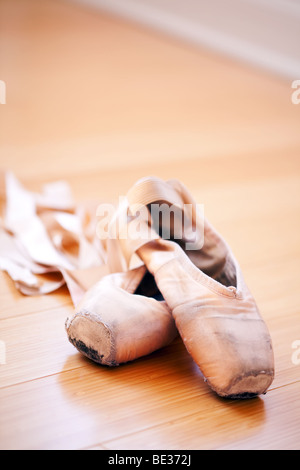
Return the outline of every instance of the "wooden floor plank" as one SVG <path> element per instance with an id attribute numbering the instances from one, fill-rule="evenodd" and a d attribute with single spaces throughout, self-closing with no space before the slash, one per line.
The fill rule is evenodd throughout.
<path id="1" fill-rule="evenodd" d="M 16 288 L 13 282 L 6 273 L 0 272 L 0 292 L 1 308 L 0 321 L 12 317 L 21 316 L 36 312 L 43 312 L 55 308 L 66 306 L 66 308 L 72 304 L 68 289 L 64 286 L 57 291 L 48 295 L 40 296 L 26 296 L 20 293 Z"/>
<path id="2" fill-rule="evenodd" d="M 19 319 L 19 315 L 0 320 L 1 332 L 1 339 L 7 344 L 7 364 L 1 367 L 1 386 L 37 378 L 47 373 L 59 372 L 66 354 L 74 352 L 72 348 L 68 343 L 64 329 L 64 323 L 67 317 L 73 313 L 73 305 L 65 292 L 65 300 L 66 304 L 56 308 L 50 307 L 37 310 L 44 298 L 35 297 L 30 299 L 33 313 L 28 313 Z M 262 314 L 270 329 L 273 338 L 277 362 L 281 362 L 277 373 L 281 374 L 291 364 L 290 359 L 292 352 L 291 345 L 299 337 L 299 298 L 297 273 L 299 264 L 299 259 L 286 259 L 285 264 L 274 261 L 273 264 L 264 265 L 247 270 L 247 277 L 250 281 L 249 285 L 254 293 Z M 276 292 L 273 285 L 277 285 Z"/>
<path id="3" fill-rule="evenodd" d="M 120 436 L 154 427 L 163 422 L 176 421 L 181 416 L 197 416 L 195 423 L 198 423 L 198 415 L 199 409 L 206 413 L 209 408 L 212 422 L 215 422 L 214 408 L 218 406 L 218 414 L 222 414 L 227 407 L 227 400 L 221 400 L 209 391 L 198 370 L 179 339 L 167 348 L 147 357 L 115 369 L 98 366 L 87 360 L 75 352 L 70 345 L 68 350 L 62 331 L 60 311 L 56 318 L 49 319 L 40 325 L 42 335 L 37 335 L 37 326 L 31 321 L 19 331 L 16 340 L 21 337 L 21 333 L 31 332 L 27 346 L 20 344 L 18 349 L 13 350 L 15 357 L 10 357 L 10 372 L 6 378 L 6 387 L 0 388 L 0 442 L 2 446 L 32 448 L 73 448 L 98 444 L 116 436 Z M 276 378 L 264 401 L 266 405 L 273 391 L 283 387 L 286 392 L 285 384 L 297 382 L 299 378 L 299 366 L 293 364 L 291 342 L 294 338 L 290 325 L 297 325 L 297 315 L 282 320 L 273 332 L 276 366 Z M 161 442 L 162 447 L 170 447 L 180 445 L 171 432 L 171 438 Z M 178 426 L 183 434 L 187 421 L 179 421 Z M 141 445 L 148 447 L 147 440 L 141 434 Z M 285 340 L 290 336 L 289 344 L 281 344 L 283 336 Z M 287 394 L 286 399 L 292 403 L 294 395 Z M 61 333 L 57 335 L 58 329 L 53 328 L 59 321 Z M 46 372 L 50 375 L 36 380 L 37 375 L 42 375 Z M 34 407 L 36 417 L 33 421 L 30 416 Z M 212 433 L 210 436 L 212 441 L 210 445 L 217 445 Z M 33 337 L 39 342 L 38 346 L 31 343 Z M 10 342 L 13 329 L 8 328 Z M 233 423 L 230 419 L 228 425 L 230 430 Z M 111 407 L 111 403 L 118 403 L 118 406 Z M 207 442 L 206 438 L 201 445 L 205 446 Z M 43 326 L 48 328 L 46 335 Z M 39 423 L 43 423 L 42 430 Z"/>
<path id="4" fill-rule="evenodd" d="M 64 322 L 70 312 L 64 308 L 46 311 L 41 314 L 34 314 L 1 322 L 1 337 L 6 345 L 6 364 L 1 366 L 1 377 L 0 388 L 26 381 L 42 377 L 49 374 L 58 373 L 64 370 L 64 363 L 68 357 L 68 368 L 75 368 L 83 365 L 80 354 L 75 354 L 76 350 L 68 342 L 64 327 Z M 298 311 L 275 319 L 265 318 L 272 336 L 277 368 L 277 382 L 281 376 L 280 386 L 298 378 L 299 371 L 293 366 L 294 375 L 286 381 L 285 372 L 291 368 L 292 364 L 291 358 L 293 353 L 292 344 L 299 339 L 297 327 L 298 323 Z"/>
<path id="5" fill-rule="evenodd" d="M 161 432 L 153 429 L 163 423 L 178 422 L 180 436 L 187 435 L 187 427 L 179 420 L 185 416 L 189 420 L 195 419 L 195 425 L 191 433 L 196 431 L 199 418 L 204 412 L 212 424 L 217 425 L 219 416 L 229 413 L 225 421 L 229 430 L 224 433 L 222 443 L 226 443 L 226 437 L 232 428 L 242 426 L 242 431 L 246 428 L 245 417 L 255 421 L 255 413 L 259 413 L 256 425 L 266 422 L 271 425 L 269 418 L 273 417 L 273 409 L 270 403 L 275 390 L 270 390 L 266 396 L 249 402 L 237 401 L 237 409 L 230 408 L 227 400 L 222 400 L 209 391 L 201 378 L 197 369 L 185 351 L 180 342 L 176 342 L 178 350 L 174 356 L 173 344 L 163 355 L 162 351 L 126 366 L 115 369 L 101 368 L 93 364 L 69 372 L 67 363 L 65 372 L 0 390 L 1 445 L 6 447 L 43 448 L 75 448 L 104 443 L 118 436 L 128 441 L 127 434 L 149 432 L 161 437 Z M 299 421 L 297 400 L 294 404 L 294 408 L 290 406 L 299 392 L 299 383 L 294 392 L 287 395 L 289 389 L 283 386 L 283 395 L 289 404 L 289 411 L 294 417 L 291 428 L 296 432 Z M 160 442 L 159 446 L 168 448 L 179 445 L 173 433 L 165 433 L 165 439 Z M 130 441 L 132 446 L 149 448 L 148 439 L 141 434 L 140 440 Z M 291 419 L 284 414 L 276 413 L 283 419 Z M 211 433 L 211 445 L 216 445 L 216 441 Z M 266 415 L 264 409 L 269 406 L 270 413 Z M 274 435 L 281 430 L 274 427 Z M 271 402 L 275 409 L 277 399 Z M 119 405 L 112 407 L 112 402 Z M 270 443 L 275 438 L 270 436 Z M 208 444 L 205 438 L 203 445 Z M 189 448 L 196 444 L 190 443 Z M 277 403 L 281 406 L 282 400 Z M 33 407 L 35 411 L 32 417 Z"/>
<path id="6" fill-rule="evenodd" d="M 39 191 L 44 183 L 63 178 L 70 184 L 76 201 L 116 202 L 137 179 L 147 175 L 182 179 L 198 202 L 204 204 L 205 215 L 232 247 L 272 335 L 276 370 L 275 379 L 267 395 L 248 401 L 222 400 L 210 391 L 179 337 L 173 344 L 149 356 L 115 369 L 98 366 L 80 355 L 68 341 L 64 328 L 65 318 L 74 311 L 67 287 L 40 298 L 20 295 L 6 273 L 0 273 L 0 341 L 6 346 L 6 364 L 0 364 L 0 449 L 188 449 L 299 448 L 300 436 L 300 365 L 293 360 L 293 343 L 300 338 L 300 295 L 298 277 L 300 254 L 300 132 L 300 106 L 291 104 L 291 83 L 215 54 L 130 23 L 63 0 L 0 0 L 0 31 L 1 79 L 7 84 L 7 104 L 0 107 L 0 167 L 13 171 L 29 190 Z"/>
<path id="7" fill-rule="evenodd" d="M 43 376 L 61 372 L 64 368 L 65 361 L 66 357 L 73 357 L 75 350 L 68 341 L 64 326 L 67 316 L 73 314 L 73 307 L 64 306 L 59 308 L 46 310 L 39 313 L 35 313 L 0 321 L 1 329 L 1 340 L 5 342 L 6 348 L 6 364 L 1 366 L 0 384 L 0 388 L 5 387 L 26 381 L 30 381 Z M 72 367 L 76 367 L 76 358 Z"/>
<path id="8" fill-rule="evenodd" d="M 189 416 L 173 420 L 157 427 L 148 429 L 144 431 L 126 436 L 120 439 L 103 443 L 107 449 L 168 449 L 172 450 L 183 449 L 263 449 L 300 449 L 300 431 L 299 427 L 300 409 L 297 398 L 300 391 L 300 381 L 285 387 L 270 391 L 265 397 L 243 402 L 234 402 L 223 403 L 214 409 L 196 411 Z M 173 437 L 171 447 L 168 437 L 171 433 Z M 279 415 L 276 411 L 280 405 L 282 411 Z"/>

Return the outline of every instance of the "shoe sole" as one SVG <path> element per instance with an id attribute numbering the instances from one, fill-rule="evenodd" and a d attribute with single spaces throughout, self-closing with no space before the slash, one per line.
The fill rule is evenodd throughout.
<path id="1" fill-rule="evenodd" d="M 113 358 L 114 354 L 114 347 L 111 332 L 105 324 L 99 321 L 99 319 L 93 315 L 87 312 L 81 312 L 73 317 L 71 321 L 67 320 L 66 323 L 66 329 L 70 343 L 80 352 L 93 361 L 103 365 L 114 366 L 118 365 Z"/>
<path id="2" fill-rule="evenodd" d="M 273 371 L 252 371 L 244 375 L 237 377 L 230 385 L 225 392 L 221 391 L 215 390 L 218 395 L 225 398 L 236 399 L 243 399 L 252 398 L 262 394 L 265 394 L 273 380 L 274 375 Z"/>

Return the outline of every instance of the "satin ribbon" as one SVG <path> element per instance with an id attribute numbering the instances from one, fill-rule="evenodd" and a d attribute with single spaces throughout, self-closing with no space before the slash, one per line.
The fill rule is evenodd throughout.
<path id="1" fill-rule="evenodd" d="M 32 192 L 24 188 L 12 172 L 1 172 L 0 177 L 0 195 L 2 212 L 0 222 L 0 269 L 7 272 L 18 290 L 25 295 L 44 295 L 55 291 L 66 284 L 69 290 L 74 306 L 78 303 L 86 290 L 104 275 L 109 272 L 105 261 L 106 253 L 104 244 L 96 236 L 96 231 L 94 226 L 96 222 L 96 208 L 85 205 L 75 205 L 69 185 L 64 180 L 45 185 L 41 193 Z"/>
<path id="2" fill-rule="evenodd" d="M 160 228 L 167 228 L 168 233 L 173 230 L 176 224 L 180 228 L 181 240 L 187 244 L 193 242 L 193 250 L 187 254 L 192 258 L 202 257 L 200 251 L 204 242 L 204 220 L 199 212 L 197 204 L 183 184 L 176 180 L 164 181 L 155 177 L 145 177 L 136 182 L 130 189 L 115 213 L 110 223 L 110 230 L 116 232 L 116 238 L 108 239 L 107 249 L 108 253 L 108 264 L 111 271 L 122 271 L 135 268 L 144 263 L 139 258 L 136 252 L 144 245 L 160 238 L 158 233 Z M 167 227 L 155 226 L 149 207 L 153 204 L 158 206 L 165 204 L 175 210 L 174 215 L 176 222 L 167 219 Z M 134 237 L 129 233 L 134 223 L 138 230 L 132 230 Z"/>
<path id="3" fill-rule="evenodd" d="M 203 240 L 203 228 L 197 218 L 197 205 L 183 185 L 174 179 L 166 182 L 154 177 L 144 178 L 138 181 L 128 192 L 122 203 L 113 212 L 108 224 L 109 231 L 113 231 L 116 222 L 118 227 L 116 236 L 103 236 L 97 232 L 97 205 L 75 204 L 68 184 L 63 180 L 45 185 L 40 194 L 25 189 L 12 172 L 1 172 L 0 177 L 0 198 L 2 214 L 0 221 L 0 269 L 7 272 L 14 282 L 17 289 L 25 295 L 41 295 L 52 292 L 66 284 L 75 305 L 79 302 L 86 290 L 108 273 L 125 271 L 139 267 L 143 263 L 136 253 L 140 247 L 152 240 L 160 238 L 147 209 L 148 205 L 157 202 L 162 202 L 173 206 L 186 215 L 189 221 L 184 232 L 184 240 L 191 238 L 200 242 L 199 249 Z M 196 257 L 200 264 L 209 264 L 214 257 L 209 255 L 210 248 L 207 243 L 205 257 L 199 250 L 188 253 L 190 257 Z M 139 226 L 137 233 L 121 235 L 132 227 L 138 220 Z M 145 215 L 137 219 L 136 215 L 142 208 Z"/>

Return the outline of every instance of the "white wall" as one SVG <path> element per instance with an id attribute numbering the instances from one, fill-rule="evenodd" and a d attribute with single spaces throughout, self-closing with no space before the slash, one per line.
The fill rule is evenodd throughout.
<path id="1" fill-rule="evenodd" d="M 78 2 L 120 15 L 196 43 L 213 49 L 261 67 L 293 80 L 300 78 L 300 0 L 74 0 Z"/>

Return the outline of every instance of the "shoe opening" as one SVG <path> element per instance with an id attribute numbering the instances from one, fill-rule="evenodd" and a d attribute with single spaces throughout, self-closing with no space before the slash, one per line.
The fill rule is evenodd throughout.
<path id="1" fill-rule="evenodd" d="M 234 286 L 236 289 L 237 285 L 236 272 L 234 264 L 229 254 L 227 246 L 221 238 L 208 224 L 204 222 L 203 237 L 204 237 L 202 249 L 198 250 L 190 250 L 186 249 L 186 241 L 183 233 L 183 238 L 179 238 L 175 236 L 176 233 L 175 226 L 182 224 L 182 218 L 183 214 L 180 208 L 173 207 L 168 217 L 164 219 L 162 213 L 159 213 L 159 217 L 152 219 L 152 228 L 164 239 L 172 241 L 176 243 L 180 246 L 195 265 L 197 267 L 206 274 L 227 287 Z M 168 204 L 163 201 L 156 201 L 157 205 Z M 152 215 L 151 203 L 147 207 L 150 214 Z"/>
<path id="2" fill-rule="evenodd" d="M 156 300 L 163 301 L 164 299 L 156 284 L 155 280 L 152 274 L 148 271 L 147 271 L 138 287 L 134 293 L 135 294 L 153 298 Z"/>

